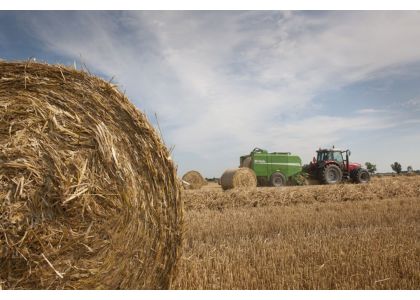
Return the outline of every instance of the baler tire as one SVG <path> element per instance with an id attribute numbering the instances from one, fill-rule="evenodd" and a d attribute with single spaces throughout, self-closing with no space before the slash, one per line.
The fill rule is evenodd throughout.
<path id="1" fill-rule="evenodd" d="M 270 185 L 274 187 L 282 187 L 286 185 L 286 179 L 284 175 L 283 174 L 279 172 L 276 172 L 272 174 L 270 178 Z"/>

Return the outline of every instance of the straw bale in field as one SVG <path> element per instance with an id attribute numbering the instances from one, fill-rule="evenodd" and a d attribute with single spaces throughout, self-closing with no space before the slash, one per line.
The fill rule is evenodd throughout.
<path id="1" fill-rule="evenodd" d="M 206 182 L 202 175 L 197 171 L 193 170 L 192 170 L 190 171 L 189 171 L 183 175 L 182 180 L 187 183 L 186 184 L 187 189 L 200 189 L 204 184 L 205 186 Z"/>
<path id="2" fill-rule="evenodd" d="M 227 169 L 222 175 L 220 180 L 223 190 L 238 188 L 244 189 L 248 188 L 252 188 L 257 186 L 257 180 L 254 171 L 246 167 L 242 167 L 244 168 Z"/>
<path id="3" fill-rule="evenodd" d="M 182 206 L 175 168 L 169 157 L 169 153 L 148 121 L 115 86 L 87 73 L 62 66 L 27 62 L 0 62 L 0 281 L 2 288 L 17 289 L 137 289 L 141 288 L 154 289 L 169 288 L 180 252 L 182 217 Z"/>

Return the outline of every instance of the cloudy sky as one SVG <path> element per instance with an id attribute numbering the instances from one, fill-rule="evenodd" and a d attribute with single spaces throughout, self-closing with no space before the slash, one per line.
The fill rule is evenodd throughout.
<path id="1" fill-rule="evenodd" d="M 198 170 L 208 177 L 219 176 L 225 168 L 238 166 L 239 155 L 249 153 L 254 147 L 265 148 L 271 151 L 289 151 L 301 156 L 304 162 L 309 162 L 317 148 L 334 146 L 352 150 L 352 161 L 376 163 L 379 171 L 390 171 L 391 162 L 399 161 L 405 170 L 408 165 L 420 170 L 420 12 L 410 11 L 390 12 L 254 11 L 212 11 L 202 12 L 129 11 L 125 12 L 0 12 L 0 59 L 27 59 L 34 56 L 38 61 L 76 65 L 85 64 L 89 70 L 107 79 L 113 78 L 126 93 L 137 107 L 144 111 L 154 123 L 156 112 L 166 145 L 175 147 L 173 155 L 181 174 L 190 169 Z"/>

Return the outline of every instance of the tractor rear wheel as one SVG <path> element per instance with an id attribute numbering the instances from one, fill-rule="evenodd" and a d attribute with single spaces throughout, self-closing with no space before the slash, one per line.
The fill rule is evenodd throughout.
<path id="1" fill-rule="evenodd" d="M 370 180 L 370 176 L 369 172 L 365 169 L 359 168 L 354 172 L 353 179 L 356 183 L 368 183 Z"/>
<path id="2" fill-rule="evenodd" d="M 328 184 L 336 184 L 342 181 L 342 173 L 341 169 L 337 166 L 333 164 L 331 164 L 326 166 L 325 166 L 322 172 L 321 171 L 321 175 L 323 183 Z"/>
<path id="3" fill-rule="evenodd" d="M 270 182 L 271 186 L 276 187 L 281 187 L 285 185 L 286 184 L 286 180 L 285 176 L 281 173 L 280 172 L 276 172 L 271 175 Z"/>

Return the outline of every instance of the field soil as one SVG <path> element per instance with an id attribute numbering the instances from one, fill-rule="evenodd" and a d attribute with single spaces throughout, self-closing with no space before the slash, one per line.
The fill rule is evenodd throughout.
<path id="1" fill-rule="evenodd" d="M 184 191 L 186 230 L 182 257 L 177 278 L 173 285 L 174 289 L 418 289 L 420 285 L 420 176 L 402 177 L 374 178 L 371 183 L 363 185 L 343 184 L 332 186 L 315 186 L 272 188 L 257 188 L 249 190 L 234 190 L 223 192 L 217 184 L 210 183 L 199 190 Z"/>

